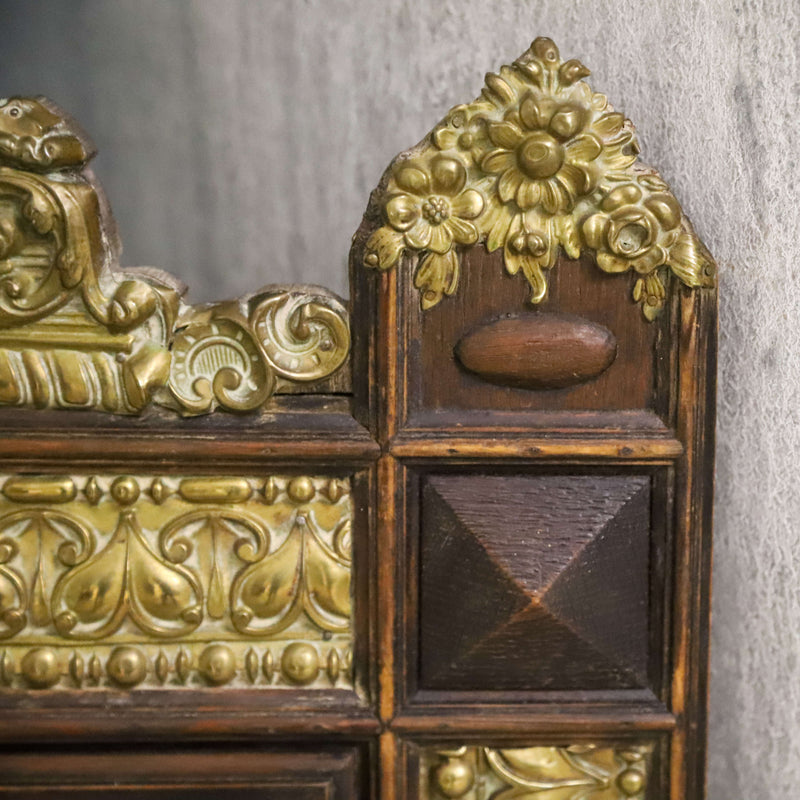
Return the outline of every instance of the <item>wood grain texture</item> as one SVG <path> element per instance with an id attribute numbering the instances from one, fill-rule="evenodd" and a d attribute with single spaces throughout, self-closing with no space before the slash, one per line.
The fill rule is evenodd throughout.
<path id="1" fill-rule="evenodd" d="M 712 521 L 713 515 L 717 333 L 717 297 L 713 292 L 692 296 L 682 293 L 680 300 L 679 418 L 678 433 L 688 446 L 678 466 L 676 500 L 674 603 L 672 705 L 684 722 L 673 734 L 671 768 L 671 800 L 702 800 L 705 794 L 706 755 L 707 751 L 709 643 L 711 600 Z"/>
<path id="2" fill-rule="evenodd" d="M 141 798 L 145 800 L 192 800 L 329 800 L 340 797 L 355 800 L 368 797 L 364 747 L 331 747 L 321 744 L 314 748 L 303 747 L 249 748 L 214 747 L 124 749 L 100 748 L 91 753 L 52 749 L 7 751 L 2 758 L 3 775 L 0 797 L 10 800 L 43 796 L 55 800 L 121 798 Z"/>
<path id="3" fill-rule="evenodd" d="M 409 416 L 427 409 L 457 409 L 467 411 L 483 411 L 592 410 L 658 409 L 656 398 L 657 335 L 661 324 L 643 325 L 633 304 L 625 300 L 627 276 L 604 275 L 587 257 L 584 261 L 572 262 L 562 258 L 551 271 L 548 297 L 541 305 L 541 313 L 556 311 L 561 314 L 576 315 L 611 332 L 618 342 L 616 360 L 592 382 L 567 388 L 533 392 L 517 388 L 495 387 L 458 367 L 452 347 L 487 319 L 506 314 L 518 314 L 530 307 L 524 282 L 506 273 L 500 252 L 487 253 L 483 247 L 477 246 L 465 252 L 462 263 L 462 283 L 458 294 L 426 312 L 420 311 L 413 297 L 407 297 L 409 357 L 406 363 L 409 386 Z"/>
<path id="4" fill-rule="evenodd" d="M 603 327 L 577 316 L 540 312 L 502 317 L 481 323 L 457 342 L 455 352 L 458 361 L 464 368 L 490 383 L 533 390 L 561 389 L 585 383 L 598 376 L 610 366 L 616 356 L 617 344 L 614 335 Z"/>
<path id="5" fill-rule="evenodd" d="M 699 800 L 703 796 L 702 731 L 690 719 L 702 720 L 702 673 L 707 660 L 707 625 L 696 616 L 707 614 L 708 561 L 688 554 L 708 547 L 709 528 L 686 520 L 683 534 L 678 533 L 678 496 L 686 504 L 690 483 L 677 476 L 708 446 L 699 436 L 713 414 L 707 395 L 697 390 L 698 374 L 709 368 L 706 327 L 713 324 L 713 292 L 705 292 L 703 311 L 686 312 L 692 292 L 679 292 L 654 324 L 641 319 L 625 291 L 626 275 L 604 275 L 587 259 L 573 263 L 562 259 L 550 273 L 550 292 L 540 311 L 525 311 L 525 291 L 480 246 L 463 253 L 460 291 L 426 312 L 421 311 L 411 281 L 414 265 L 410 259 L 388 274 L 366 273 L 359 264 L 370 215 L 354 239 L 352 255 L 353 308 L 363 308 L 370 327 L 356 336 L 354 359 L 373 378 L 369 389 L 355 385 L 355 412 L 394 459 L 383 524 L 399 561 L 393 566 L 392 729 L 409 739 L 447 744 L 524 737 L 525 730 L 564 740 L 587 741 L 602 734 L 633 736 L 660 731 L 658 765 L 650 793 Z M 577 315 L 612 332 L 618 341 L 617 358 L 599 377 L 570 388 L 538 390 L 494 385 L 464 370 L 453 353 L 457 343 L 487 321 L 548 313 Z M 616 489 L 637 478 L 645 481 L 589 539 L 582 524 L 614 499 Z M 407 760 L 407 777 L 414 773 L 411 749 L 400 747 Z M 707 510 L 711 500 L 706 493 L 691 508 Z M 507 337 L 495 351 L 498 360 L 512 341 Z M 530 544 L 538 533 L 548 548 Z M 403 792 L 395 776 L 392 792 Z"/>
<path id="6" fill-rule="evenodd" d="M 271 412 L 245 416 L 218 414 L 186 420 L 154 410 L 139 417 L 123 417 L 99 413 L 66 411 L 0 411 L 0 458 L 6 466 L 23 463 L 28 467 L 53 471 L 55 463 L 92 465 L 96 468 L 119 466 L 120 446 L 125 450 L 124 471 L 149 464 L 181 466 L 189 461 L 196 469 L 212 471 L 224 466 L 233 467 L 245 460 L 260 463 L 334 462 L 365 464 L 377 459 L 380 449 L 366 430 L 352 418 L 350 398 L 338 396 L 296 397 L 276 399 Z"/>
<path id="7" fill-rule="evenodd" d="M 647 686 L 649 609 L 650 483 L 645 476 L 551 476 L 431 475 L 422 488 L 421 551 L 420 688 L 447 690 L 536 690 L 643 688 Z"/>

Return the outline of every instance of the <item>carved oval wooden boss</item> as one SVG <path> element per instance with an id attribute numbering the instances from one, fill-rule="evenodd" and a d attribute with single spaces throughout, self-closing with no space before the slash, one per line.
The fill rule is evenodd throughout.
<path id="1" fill-rule="evenodd" d="M 489 382 L 506 386 L 530 389 L 557 389 L 581 384 L 599 376 L 612 364 L 616 356 L 617 344 L 613 333 L 603 326 L 580 317 L 565 314 L 541 312 L 505 317 L 484 323 L 464 336 L 456 345 L 455 352 L 458 361 L 467 369 Z"/>

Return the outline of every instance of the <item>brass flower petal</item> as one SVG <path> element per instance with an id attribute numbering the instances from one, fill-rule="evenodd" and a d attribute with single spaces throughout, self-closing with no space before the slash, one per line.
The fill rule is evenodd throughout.
<path id="1" fill-rule="evenodd" d="M 451 227 L 455 219 L 472 220 L 479 216 L 483 210 L 484 206 L 484 200 L 482 195 L 474 189 L 468 189 L 451 200 L 451 208 L 453 215 L 449 220 Z"/>
<path id="2" fill-rule="evenodd" d="M 424 250 L 429 246 L 432 236 L 432 226 L 424 220 L 420 218 L 415 223 L 412 228 L 405 233 L 405 240 L 408 246 L 418 250 Z"/>
<path id="3" fill-rule="evenodd" d="M 466 169 L 461 161 L 444 156 L 439 156 L 432 159 L 431 164 L 432 193 L 450 196 L 455 196 L 463 190 L 467 179 Z"/>
<path id="4" fill-rule="evenodd" d="M 432 252 L 423 257 L 419 264 L 414 280 L 415 287 L 421 291 L 421 303 L 424 310 L 437 304 L 443 296 L 453 294 L 457 287 L 459 276 L 459 266 L 458 259 L 453 251 L 442 254 Z"/>
<path id="5" fill-rule="evenodd" d="M 491 123 L 488 126 L 489 136 L 493 144 L 500 148 L 510 150 L 514 148 L 519 144 L 523 137 L 522 132 L 519 127 L 507 121 Z"/>
<path id="6" fill-rule="evenodd" d="M 396 194 L 387 201 L 385 208 L 385 212 L 389 223 L 395 230 L 404 232 L 410 229 L 419 218 L 421 213 L 418 205 L 414 198 L 405 194 Z"/>
<path id="7" fill-rule="evenodd" d="M 430 178 L 427 172 L 421 169 L 411 166 L 402 166 L 396 173 L 395 178 L 398 188 L 406 192 L 420 196 L 424 196 L 430 193 Z"/>

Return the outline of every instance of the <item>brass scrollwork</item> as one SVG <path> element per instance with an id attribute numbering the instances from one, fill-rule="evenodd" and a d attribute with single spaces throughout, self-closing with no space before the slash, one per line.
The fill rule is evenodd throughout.
<path id="1" fill-rule="evenodd" d="M 259 407 L 274 392 L 275 376 L 261 357 L 252 337 L 245 327 L 229 319 L 221 318 L 205 323 L 196 320 L 178 330 L 173 344 L 170 388 L 181 410 L 186 414 L 206 413 L 220 407 L 228 411 L 245 411 Z"/>
<path id="2" fill-rule="evenodd" d="M 65 638 L 101 639 L 118 630 L 127 616 L 145 633 L 155 636 L 173 637 L 187 634 L 198 626 L 202 619 L 200 608 L 202 593 L 199 581 L 190 571 L 164 563 L 148 545 L 133 512 L 127 510 L 122 512 L 115 532 L 105 548 L 75 569 L 63 575 L 53 589 L 52 606 L 56 630 Z"/>
<path id="3" fill-rule="evenodd" d="M 72 567 L 82 563 L 90 556 L 94 548 L 94 541 L 85 524 L 75 516 L 44 508 L 9 513 L 0 519 L 0 561 L 10 561 L 14 556 L 18 566 L 16 572 L 5 567 L 4 576 L 23 589 L 18 595 L 22 602 L 19 609 L 20 627 L 15 630 L 11 624 L 8 636 L 17 633 L 26 623 L 26 613 L 34 626 L 45 626 L 52 621 L 51 607 L 48 598 L 49 590 L 60 567 Z M 20 480 L 10 479 L 7 484 L 13 484 L 15 489 L 19 489 Z"/>
<path id="4" fill-rule="evenodd" d="M 7 477 L 0 498 L 0 636 L 5 648 L 0 654 L 0 685 L 13 687 L 102 686 L 268 685 L 281 686 L 352 685 L 352 616 L 350 534 L 352 509 L 347 479 L 304 476 L 237 477 L 111 476 L 24 476 Z"/>
<path id="5" fill-rule="evenodd" d="M 198 558 L 206 578 L 206 602 L 207 612 L 211 618 L 221 619 L 224 615 L 230 590 L 230 570 L 227 562 L 223 560 L 223 554 L 233 554 L 244 564 L 258 563 L 269 550 L 270 534 L 263 522 L 235 510 L 215 509 L 193 512 L 175 519 L 162 530 L 159 537 L 161 550 L 166 559 L 172 563 L 182 563 L 192 554 L 192 540 L 198 542 Z"/>
<path id="6" fill-rule="evenodd" d="M 715 266 L 664 180 L 652 169 L 637 162 L 638 147 L 632 123 L 613 109 L 604 95 L 593 92 L 582 79 L 590 73 L 578 60 L 562 61 L 554 42 L 539 37 L 516 62 L 488 75 L 481 95 L 470 104 L 456 106 L 420 145 L 398 157 L 382 179 L 377 196 L 383 225 L 374 229 L 364 245 L 364 265 L 380 269 L 391 269 L 405 252 L 413 254 L 416 267 L 414 282 L 425 310 L 457 291 L 461 249 L 483 241 L 490 252 L 502 249 L 505 268 L 511 274 L 522 273 L 530 285 L 532 303 L 542 302 L 547 292 L 546 271 L 554 266 L 560 247 L 573 260 L 584 250 L 594 253 L 599 268 L 610 273 L 633 271 L 638 274 L 632 293 L 649 321 L 663 309 L 670 274 L 689 287 L 714 286 Z"/>
<path id="7" fill-rule="evenodd" d="M 341 633 L 348 629 L 351 610 L 350 587 L 350 556 L 343 546 L 349 531 L 349 521 L 344 521 L 334 533 L 332 545 L 328 545 L 319 535 L 309 513 L 297 513 L 289 535 L 277 550 L 262 560 L 251 565 L 237 576 L 231 591 L 234 627 L 241 632 L 252 635 L 273 635 L 284 630 L 304 612 L 322 630 Z M 254 624 L 254 618 L 263 621 L 260 625 Z"/>
<path id="8" fill-rule="evenodd" d="M 339 300 L 324 289 L 268 287 L 240 300 L 196 307 L 184 303 L 178 281 L 156 270 L 121 270 L 114 224 L 101 188 L 87 166 L 96 149 L 66 113 L 44 98 L 14 98 L 0 102 L 0 405 L 89 409 L 134 415 L 153 403 L 191 416 L 219 409 L 241 413 L 260 409 L 273 394 L 296 382 L 315 382 L 333 375 L 347 360 L 350 341 L 347 311 Z"/>
<path id="9" fill-rule="evenodd" d="M 653 745 L 637 743 L 628 745 L 609 746 L 590 744 L 563 746 L 538 746 L 496 749 L 489 747 L 462 747 L 445 750 L 426 750 L 421 761 L 420 796 L 429 800 L 447 798 L 469 800 L 593 800 L 644 800 Z"/>

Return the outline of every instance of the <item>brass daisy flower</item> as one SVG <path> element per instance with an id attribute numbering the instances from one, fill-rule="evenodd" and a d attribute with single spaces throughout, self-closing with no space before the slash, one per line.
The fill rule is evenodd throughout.
<path id="1" fill-rule="evenodd" d="M 592 109 L 577 102 L 561 102 L 537 89 L 532 89 L 523 97 L 518 109 L 506 114 L 504 121 L 488 123 L 488 137 L 495 147 L 482 158 L 481 167 L 485 172 L 498 175 L 497 194 L 502 203 L 513 201 L 524 211 L 540 206 L 549 215 L 564 213 L 572 209 L 577 198 L 591 192 L 597 183 L 598 170 L 591 165 L 603 151 L 602 141 L 588 125 Z M 615 127 L 623 127 L 621 117 Z"/>
<path id="2" fill-rule="evenodd" d="M 432 159 L 428 170 L 413 164 L 404 164 L 395 173 L 394 182 L 400 192 L 391 195 L 387 201 L 384 210 L 387 221 L 394 230 L 403 233 L 406 246 L 416 250 L 428 250 L 441 254 L 447 253 L 454 243 L 466 245 L 474 244 L 478 239 L 478 230 L 471 221 L 480 215 L 484 206 L 483 197 L 476 189 L 465 189 L 467 181 L 466 169 L 459 159 L 439 154 Z"/>

